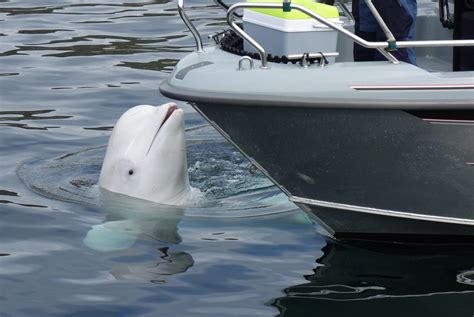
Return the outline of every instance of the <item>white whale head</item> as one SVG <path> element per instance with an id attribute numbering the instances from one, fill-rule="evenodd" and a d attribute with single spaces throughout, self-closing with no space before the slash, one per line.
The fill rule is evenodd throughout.
<path id="1" fill-rule="evenodd" d="M 110 137 L 99 180 L 99 186 L 109 191 L 164 204 L 177 205 L 184 204 L 191 192 L 187 169 L 187 165 L 183 111 L 177 108 L 175 104 L 170 103 L 159 106 L 142 105 L 131 108 L 122 115 L 116 124 Z"/>

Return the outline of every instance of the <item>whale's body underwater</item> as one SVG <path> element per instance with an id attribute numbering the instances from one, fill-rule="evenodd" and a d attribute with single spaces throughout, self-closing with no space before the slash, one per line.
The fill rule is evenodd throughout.
<path id="1" fill-rule="evenodd" d="M 110 137 L 99 179 L 98 186 L 108 191 L 168 205 L 183 205 L 188 204 L 200 194 L 199 190 L 190 187 L 187 164 L 183 111 L 177 108 L 175 104 L 169 103 L 159 106 L 141 105 L 133 107 L 124 113 L 117 122 Z"/>

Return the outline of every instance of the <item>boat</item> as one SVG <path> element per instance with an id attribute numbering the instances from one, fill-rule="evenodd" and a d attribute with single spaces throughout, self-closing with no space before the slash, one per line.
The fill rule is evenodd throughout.
<path id="1" fill-rule="evenodd" d="M 297 205 L 325 229 L 329 235 L 341 240 L 426 241 L 468 240 L 474 237 L 474 69 L 470 69 L 473 60 L 474 38 L 453 37 L 456 27 L 449 12 L 453 5 L 445 1 L 418 0 L 415 40 L 410 41 L 390 40 L 391 33 L 374 7 L 369 7 L 388 36 L 386 42 L 369 42 L 354 34 L 354 21 L 350 11 L 342 2 L 335 1 L 338 15 L 334 19 L 334 9 L 315 11 L 297 1 L 270 2 L 266 1 L 236 3 L 229 7 L 217 0 L 224 7 L 229 29 L 212 36 L 216 44 L 203 46 L 201 37 L 186 13 L 184 0 L 178 2 L 179 13 L 195 39 L 197 49 L 180 60 L 171 75 L 159 85 L 161 93 L 167 97 L 188 102 L 216 129 L 272 181 Z M 313 22 L 314 32 L 303 33 L 309 39 L 298 43 L 315 42 L 324 44 L 322 49 L 315 47 L 316 51 L 297 47 L 282 34 L 265 36 L 265 28 L 273 30 L 267 21 L 257 21 L 266 14 L 270 21 L 278 11 L 303 13 Z M 386 57 L 386 61 L 354 62 L 352 52 L 353 42 L 378 51 Z M 401 62 L 391 54 L 395 48 L 415 47 L 418 65 Z M 259 43 L 276 37 L 288 44 L 283 48 L 285 56 L 267 50 Z M 336 37 L 335 44 L 327 45 L 327 40 L 317 40 L 319 36 L 328 36 L 328 32 Z M 460 53 L 466 63 L 459 65 Z M 466 16 L 474 21 L 473 11 Z M 261 28 L 249 34 L 255 25 Z"/>

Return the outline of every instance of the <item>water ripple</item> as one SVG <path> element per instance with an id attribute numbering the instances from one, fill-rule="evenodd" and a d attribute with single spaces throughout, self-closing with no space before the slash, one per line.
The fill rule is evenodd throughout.
<path id="1" fill-rule="evenodd" d="M 198 188 L 207 195 L 206 201 L 187 209 L 185 214 L 189 216 L 222 217 L 240 217 L 265 215 L 292 211 L 296 208 L 276 187 L 261 174 L 253 174 L 248 171 L 248 163 L 244 157 L 220 138 L 214 139 L 208 139 L 210 127 L 206 125 L 203 129 L 188 129 L 188 157 L 191 186 Z M 105 146 L 81 150 L 65 154 L 55 158 L 37 159 L 22 165 L 19 171 L 19 175 L 28 187 L 41 194 L 52 198 L 84 204 L 101 205 L 105 196 L 108 205 L 124 204 L 134 208 L 147 208 L 158 205 L 130 198 L 128 203 L 116 195 L 111 196 L 112 201 L 108 201 L 107 196 L 100 192 L 96 186 L 104 154 Z M 168 209 L 169 205 L 161 208 Z M 232 241 L 234 237 L 227 237 Z M 202 139 L 199 135 L 207 137 Z"/>
<path id="2" fill-rule="evenodd" d="M 29 123 L 21 123 L 18 121 L 26 121 L 49 120 L 61 120 L 73 118 L 73 116 L 63 116 L 59 115 L 47 116 L 42 115 L 53 112 L 56 110 L 49 109 L 47 110 L 18 111 L 0 111 L 0 126 L 4 126 L 14 128 L 18 128 L 28 130 L 44 130 L 57 129 L 61 126 L 53 125 L 32 125 Z"/>
<path id="3" fill-rule="evenodd" d="M 203 315 L 251 312 L 272 314 L 276 309 L 264 305 L 285 287 L 303 279 L 299 274 L 312 266 L 315 246 L 319 250 L 320 239 L 315 237 L 307 222 L 291 228 L 293 206 L 261 175 L 250 174 L 245 160 L 220 138 L 189 105 L 179 103 L 185 111 L 190 154 L 190 170 L 193 185 L 205 191 L 210 199 L 207 206 L 175 208 L 127 198 L 103 195 L 96 185 L 108 136 L 118 117 L 135 104 L 159 104 L 170 101 L 158 93 L 157 85 L 184 54 L 195 49 L 193 36 L 180 20 L 175 1 L 115 0 L 20 0 L 10 1 L 0 0 L 0 140 L 0 216 L 0 242 L 1 316 L 106 316 Z M 188 12 L 206 43 L 208 34 L 223 30 L 223 11 L 208 2 L 187 0 Z M 309 245 L 311 256 L 295 257 L 301 250 L 298 245 Z M 281 247 L 287 249 L 284 253 L 272 251 Z M 217 301 L 202 301 L 216 297 Z"/>

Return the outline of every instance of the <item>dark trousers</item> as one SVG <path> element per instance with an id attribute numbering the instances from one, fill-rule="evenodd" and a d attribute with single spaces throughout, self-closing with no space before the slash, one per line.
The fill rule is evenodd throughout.
<path id="1" fill-rule="evenodd" d="M 373 0 L 373 3 L 389 28 L 397 41 L 404 40 L 412 40 L 414 31 L 414 25 L 416 17 L 416 0 Z M 352 3 L 352 10 L 355 20 L 355 34 L 368 41 L 386 41 L 387 37 L 378 24 L 366 5 L 362 2 L 365 0 L 354 0 Z M 354 43 L 354 61 L 371 61 L 386 60 L 386 58 L 374 49 L 368 49 Z M 407 49 L 399 49 L 391 53 L 399 60 L 414 64 L 417 62 L 413 48 Z"/>
<path id="2" fill-rule="evenodd" d="M 474 39 L 474 1 L 469 2 L 465 0 L 455 0 L 455 4 L 454 21 L 455 21 L 453 38 L 456 40 L 469 39 Z M 474 70 L 474 47 L 453 47 L 453 71 L 470 71 Z"/>

